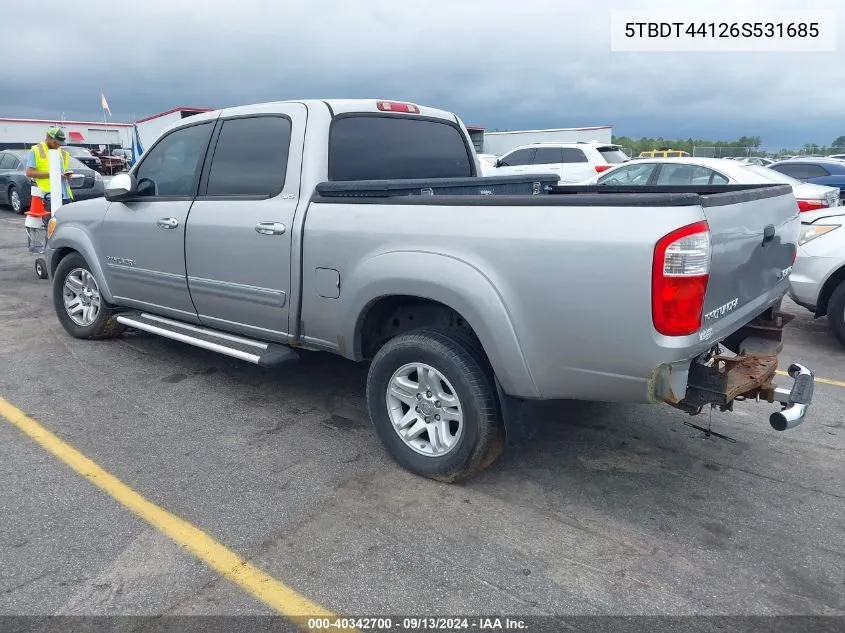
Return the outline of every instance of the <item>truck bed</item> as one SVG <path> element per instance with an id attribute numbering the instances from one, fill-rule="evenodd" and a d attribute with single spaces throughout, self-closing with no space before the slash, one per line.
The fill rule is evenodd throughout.
<path id="1" fill-rule="evenodd" d="M 330 195 L 344 190 L 346 183 L 318 187 L 306 214 L 303 269 L 311 271 L 329 261 L 346 285 L 338 300 L 306 299 L 303 306 L 305 336 L 330 342 L 345 314 L 358 312 L 358 285 L 367 282 L 369 266 L 388 268 L 392 286 L 410 290 L 420 285 L 419 269 L 441 286 L 456 285 L 448 299 L 473 324 L 492 319 L 491 305 L 501 300 L 511 324 L 481 336 L 496 357 L 497 374 L 521 397 L 612 399 L 635 401 L 645 398 L 651 373 L 662 364 L 689 361 L 760 315 L 787 291 L 787 272 L 794 257 L 800 221 L 797 206 L 789 185 L 616 189 L 608 187 L 556 186 L 543 195 L 366 195 L 367 186 L 360 187 L 361 196 Z M 711 242 L 711 263 L 700 331 L 688 336 L 663 336 L 652 325 L 652 269 L 656 240 L 681 227 L 706 220 Z M 461 296 L 486 284 L 491 285 L 489 301 L 477 315 Z M 531 367 L 537 394 L 512 379 L 521 357 Z M 335 205 L 360 206 L 354 213 L 337 213 Z M 409 273 L 398 259 L 420 259 Z M 518 341 L 511 349 L 504 344 L 511 332 Z M 473 277 L 470 270 L 484 271 L 485 280 Z M 341 340 L 354 340 L 354 332 L 345 332 Z M 465 261 L 467 270 L 451 268 Z M 408 190 L 396 181 L 394 190 Z M 421 295 L 437 297 L 433 289 Z"/>

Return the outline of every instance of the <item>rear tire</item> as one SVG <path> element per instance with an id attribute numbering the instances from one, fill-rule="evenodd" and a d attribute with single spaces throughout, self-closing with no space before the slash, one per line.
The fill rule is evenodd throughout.
<path id="1" fill-rule="evenodd" d="M 52 287 L 54 308 L 61 324 L 72 337 L 84 339 L 106 339 L 120 336 L 128 328 L 116 321 L 117 310 L 107 303 L 100 294 L 98 285 L 85 259 L 78 253 L 72 253 L 61 260 L 56 270 Z"/>
<path id="2" fill-rule="evenodd" d="M 21 193 L 15 185 L 10 185 L 8 192 L 8 197 L 9 203 L 13 211 L 17 214 L 22 215 L 26 210 Z"/>
<path id="3" fill-rule="evenodd" d="M 501 455 L 505 444 L 505 434 L 497 399 L 493 373 L 478 344 L 468 335 L 445 328 L 422 328 L 395 337 L 383 346 L 372 361 L 367 380 L 367 404 L 377 435 L 393 459 L 404 468 L 418 475 L 450 483 L 465 479 L 489 466 Z"/>
<path id="4" fill-rule="evenodd" d="M 845 346 L 845 281 L 842 281 L 831 295 L 828 305 L 827 314 L 828 322 L 830 330 L 840 343 L 841 345 Z"/>
<path id="5" fill-rule="evenodd" d="M 35 270 L 36 276 L 40 279 L 48 279 L 48 275 L 46 263 L 44 259 L 38 258 L 35 262 Z"/>

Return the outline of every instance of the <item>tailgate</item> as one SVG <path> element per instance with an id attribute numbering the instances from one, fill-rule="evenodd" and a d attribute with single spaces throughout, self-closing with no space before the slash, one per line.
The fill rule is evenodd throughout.
<path id="1" fill-rule="evenodd" d="M 757 315 L 785 292 L 788 286 L 788 278 L 795 256 L 800 225 L 798 207 L 790 185 L 779 185 L 767 188 L 701 195 L 702 205 L 711 233 L 711 263 L 702 321 L 702 338 L 725 336 Z"/>

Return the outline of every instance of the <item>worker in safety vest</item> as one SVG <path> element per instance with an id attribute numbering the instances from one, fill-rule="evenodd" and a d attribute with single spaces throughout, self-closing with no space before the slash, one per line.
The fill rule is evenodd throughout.
<path id="1" fill-rule="evenodd" d="M 45 141 L 31 147 L 26 168 L 25 175 L 35 181 L 35 186 L 32 191 L 33 197 L 43 198 L 45 210 L 49 212 L 51 192 L 49 166 L 49 149 L 60 149 L 65 140 L 64 131 L 56 127 L 50 127 L 47 131 Z M 73 195 L 69 183 L 71 173 L 68 168 L 70 156 L 66 150 L 61 150 L 63 168 L 61 193 L 63 205 L 73 201 Z"/>

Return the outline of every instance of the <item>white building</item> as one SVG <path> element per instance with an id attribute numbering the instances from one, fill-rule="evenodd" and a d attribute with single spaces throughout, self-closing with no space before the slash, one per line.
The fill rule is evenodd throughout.
<path id="1" fill-rule="evenodd" d="M 162 132 L 173 123 L 199 113 L 211 111 L 211 108 L 178 107 L 167 111 L 140 119 L 137 122 L 138 130 L 141 143 L 144 150 L 148 150 Z M 132 147 L 128 143 L 127 148 Z"/>
<path id="2" fill-rule="evenodd" d="M 47 127 L 59 126 L 65 131 L 68 144 L 90 147 L 105 146 L 131 148 L 133 123 L 56 120 L 10 118 L 0 118 L 0 149 L 27 148 L 44 140 Z M 137 120 L 137 124 L 143 149 L 149 148 L 164 129 L 174 122 L 198 113 L 209 111 L 211 108 L 197 108 L 181 107 Z"/>
<path id="3" fill-rule="evenodd" d="M 594 127 L 562 128 L 554 129 L 498 132 L 484 132 L 483 147 L 483 153 L 500 156 L 517 147 L 530 144 L 552 142 L 564 143 L 596 141 L 602 143 L 611 143 L 612 137 L 612 126 L 596 126 Z"/>
<path id="4" fill-rule="evenodd" d="M 58 126 L 65 130 L 68 143 L 92 147 L 102 145 L 130 147 L 132 124 L 111 122 L 107 123 L 87 121 L 61 121 L 34 119 L 0 118 L 0 149 L 27 148 L 44 140 L 47 128 L 53 126 Z"/>

